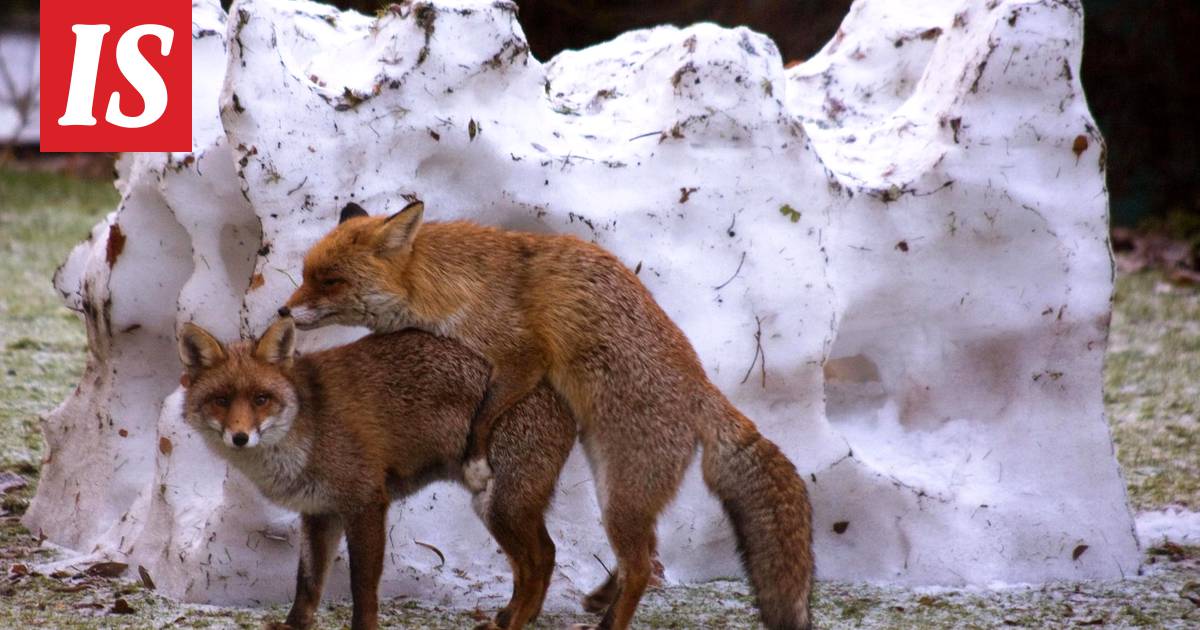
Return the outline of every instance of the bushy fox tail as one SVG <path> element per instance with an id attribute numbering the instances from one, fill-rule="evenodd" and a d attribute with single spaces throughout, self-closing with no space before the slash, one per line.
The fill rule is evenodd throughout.
<path id="1" fill-rule="evenodd" d="M 807 630 L 811 628 L 809 605 L 814 565 L 811 547 L 811 510 L 805 484 L 792 464 L 776 445 L 761 435 L 753 424 L 723 399 L 720 412 L 712 415 L 710 424 L 699 431 L 703 445 L 702 467 L 706 484 L 720 499 L 734 528 L 743 566 L 753 589 L 764 625 L 771 630 Z"/>

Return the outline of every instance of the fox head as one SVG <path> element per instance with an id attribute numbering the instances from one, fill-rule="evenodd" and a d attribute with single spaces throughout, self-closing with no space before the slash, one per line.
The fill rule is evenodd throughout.
<path id="1" fill-rule="evenodd" d="M 389 328 L 375 321 L 379 314 L 394 311 L 388 305 L 403 298 L 405 291 L 399 279 L 411 253 L 413 240 L 421 224 L 424 206 L 417 200 L 391 216 L 370 217 L 358 204 L 350 203 L 342 210 L 338 226 L 313 246 L 305 256 L 303 267 L 303 282 L 280 310 L 280 316 L 290 316 L 301 330 L 332 324 L 364 325 L 379 329 Z"/>
<path id="2" fill-rule="evenodd" d="M 276 322 L 258 340 L 234 342 L 226 347 L 204 329 L 191 323 L 185 324 L 179 337 L 179 353 L 186 370 L 185 419 L 200 431 L 213 431 L 226 446 L 239 450 L 278 443 L 288 433 L 298 412 L 298 395 L 288 376 L 294 353 L 295 328 L 291 319 L 283 318 Z"/>

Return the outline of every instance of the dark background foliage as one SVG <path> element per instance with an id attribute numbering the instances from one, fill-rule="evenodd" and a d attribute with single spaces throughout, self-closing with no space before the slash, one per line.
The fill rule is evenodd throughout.
<path id="1" fill-rule="evenodd" d="M 1109 179 L 1114 223 L 1126 224 L 1169 216 L 1190 215 L 1200 221 L 1200 86 L 1200 0 L 1084 0 L 1086 42 L 1082 75 L 1092 110 L 1109 144 Z M 630 29 L 661 24 L 684 25 L 699 21 L 712 21 L 726 26 L 744 25 L 774 37 L 786 61 L 802 60 L 812 55 L 834 34 L 851 0 L 518 0 L 523 28 L 538 59 L 547 59 L 562 49 L 583 47 L 606 40 Z M 0 7 L 0 27 L 36 25 L 37 0 L 3 0 Z M 338 6 L 372 13 L 388 3 L 378 0 L 325 0 Z"/>

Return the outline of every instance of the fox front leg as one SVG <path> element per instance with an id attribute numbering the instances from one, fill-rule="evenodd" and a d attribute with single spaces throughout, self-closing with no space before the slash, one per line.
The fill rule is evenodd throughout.
<path id="1" fill-rule="evenodd" d="M 464 481 L 473 492 L 482 492 L 493 475 L 487 459 L 487 454 L 490 446 L 492 430 L 498 418 L 515 404 L 530 394 L 547 372 L 540 362 L 534 362 L 526 355 L 511 355 L 502 361 L 494 363 L 488 386 L 471 422 L 467 443 L 464 471 Z"/>
<path id="2" fill-rule="evenodd" d="M 301 514 L 301 548 L 296 581 L 296 590 L 294 602 L 283 626 L 275 626 L 297 630 L 305 630 L 314 626 L 315 615 L 319 605 L 325 580 L 329 572 L 331 562 L 343 532 L 343 525 L 339 516 L 326 514 Z"/>

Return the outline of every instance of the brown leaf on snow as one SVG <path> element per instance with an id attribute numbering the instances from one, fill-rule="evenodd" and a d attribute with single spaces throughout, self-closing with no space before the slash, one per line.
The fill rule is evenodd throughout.
<path id="1" fill-rule="evenodd" d="M 1089 144 L 1087 136 L 1083 135 L 1078 135 L 1073 142 L 1072 149 L 1073 153 L 1079 158 L 1083 152 L 1087 150 Z"/>
<path id="2" fill-rule="evenodd" d="M 114 578 L 118 577 L 124 573 L 128 568 L 128 564 L 117 562 L 100 562 L 89 567 L 85 572 L 87 575 L 95 577 Z"/>
<path id="3" fill-rule="evenodd" d="M 123 251 L 126 239 L 118 224 L 113 223 L 109 229 L 108 239 L 106 243 L 106 261 L 110 268 L 113 266 Z"/>
<path id="4" fill-rule="evenodd" d="M 156 586 L 151 577 L 147 569 L 143 565 L 138 565 L 137 570 L 142 583 L 144 587 L 150 590 L 156 590 Z"/>

